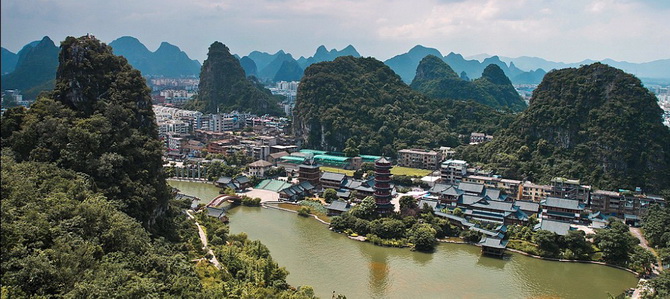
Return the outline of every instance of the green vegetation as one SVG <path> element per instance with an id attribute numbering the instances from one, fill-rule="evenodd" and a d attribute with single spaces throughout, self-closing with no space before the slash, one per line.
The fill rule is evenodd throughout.
<path id="1" fill-rule="evenodd" d="M 498 130 L 507 126 L 512 119 L 511 115 L 494 111 L 492 108 L 473 102 L 431 99 L 414 91 L 402 82 L 398 76 L 383 63 L 372 58 L 339 57 L 334 61 L 314 64 L 307 68 L 300 85 L 294 113 L 294 131 L 297 136 L 305 136 L 307 147 L 342 151 L 345 147 L 358 150 L 362 153 L 381 154 L 388 156 L 395 156 L 398 149 L 413 147 L 432 148 L 442 146 L 455 146 L 460 144 L 458 134 L 469 134 L 474 131 L 492 134 Z"/>
<path id="2" fill-rule="evenodd" d="M 411 245 L 413 249 L 421 251 L 432 251 L 437 243 L 436 238 L 442 238 L 457 235 L 458 231 L 456 227 L 449 224 L 447 220 L 434 216 L 430 210 L 419 214 L 417 210 L 411 215 L 418 214 L 418 216 L 407 216 L 402 218 L 401 214 L 394 213 L 386 217 L 381 217 L 375 213 L 375 203 L 373 197 L 366 197 L 361 203 L 339 216 L 333 217 L 330 226 L 334 231 L 366 236 L 367 240 L 375 245 L 399 247 Z M 406 196 L 402 200 L 402 210 L 407 210 L 417 205 L 410 205 Z"/>
<path id="3" fill-rule="evenodd" d="M 298 214 L 299 216 L 308 217 L 310 215 L 311 211 L 310 207 L 302 206 L 298 209 Z"/>
<path id="4" fill-rule="evenodd" d="M 643 230 L 645 236 L 648 241 L 650 246 L 654 248 L 660 259 L 663 264 L 670 264 L 670 232 L 667 227 L 670 227 L 670 207 L 663 207 L 655 205 L 649 208 L 648 214 L 644 218 Z M 650 285 L 655 289 L 655 293 L 648 296 L 650 298 L 665 298 L 670 297 L 670 271 L 666 270 L 650 281 Z"/>
<path id="5" fill-rule="evenodd" d="M 201 261 L 196 265 L 190 261 L 205 256 L 193 221 L 183 214 L 190 203 L 173 199 L 162 174 L 161 148 L 146 86 L 139 72 L 131 68 L 124 59 L 111 54 L 111 49 L 92 37 L 77 38 L 68 37 L 62 45 L 56 88 L 50 96 L 40 98 L 30 110 L 14 109 L 2 116 L 2 160 L 0 250 L 2 297 L 135 298 L 157 297 L 164 298 L 314 298 L 311 287 L 291 288 L 286 281 L 287 271 L 272 260 L 266 247 L 259 242 L 247 240 L 246 235 L 229 235 L 227 225 L 200 212 L 196 217 L 208 233 L 209 246 L 223 266 L 220 270 Z"/>
<path id="6" fill-rule="evenodd" d="M 333 201 L 338 199 L 337 192 L 335 189 L 329 188 L 323 192 L 323 196 L 325 200 L 327 203 L 331 203 Z"/>
<path id="7" fill-rule="evenodd" d="M 83 37 L 78 39 L 69 37 L 62 43 L 55 88 L 51 95 L 38 99 L 29 110 L 16 109 L 2 119 L 2 147 L 10 147 L 17 162 L 28 161 L 54 163 L 62 168 L 86 174 L 95 185 L 96 189 L 123 211 L 153 230 L 160 231 L 162 225 L 160 219 L 166 209 L 170 190 L 165 182 L 162 167 L 162 144 L 157 137 L 157 130 L 148 89 L 140 73 L 129 66 L 124 58 L 112 55 L 110 48 L 94 38 Z"/>
<path id="8" fill-rule="evenodd" d="M 581 230 L 570 230 L 567 235 L 561 236 L 545 230 L 533 231 L 530 226 L 513 225 L 508 227 L 509 247 L 532 254 L 545 257 L 578 260 L 588 260 L 601 261 L 628 268 L 639 273 L 648 273 L 655 260 L 652 253 L 637 245 L 640 241 L 629 233 L 627 225 L 620 221 L 612 219 L 608 224 L 608 228 L 597 230 L 595 235 L 587 235 Z M 593 238 L 593 243 L 589 242 L 586 238 Z"/>
<path id="9" fill-rule="evenodd" d="M 59 49 L 50 38 L 45 36 L 40 42 L 33 46 L 26 46 L 26 50 L 18 59 L 17 64 L 13 72 L 2 76 L 2 80 L 1 85 L 3 90 L 10 89 L 20 89 L 25 100 L 34 100 L 40 92 L 54 89 L 54 80 L 58 63 Z"/>
<path id="10" fill-rule="evenodd" d="M 414 177 L 423 177 L 430 174 L 432 171 L 430 170 L 413 168 L 397 166 L 394 166 L 391 170 L 391 174 L 395 176 L 398 175 Z"/>
<path id="11" fill-rule="evenodd" d="M 259 114 L 267 114 L 280 115 L 282 112 L 275 99 L 268 90 L 260 90 L 256 83 L 247 78 L 238 60 L 233 56 L 225 45 L 219 42 L 215 42 L 209 48 L 208 57 L 203 63 L 200 75 L 199 93 L 196 99 L 188 103 L 184 108 L 197 110 L 206 113 L 228 112 L 234 110 Z"/>
<path id="12" fill-rule="evenodd" d="M 527 106 L 523 100 L 518 94 L 510 81 L 499 66 L 492 64 L 488 65 L 484 70 L 481 77 L 472 82 L 460 78 L 452 68 L 441 59 L 433 55 L 428 55 L 421 60 L 416 70 L 416 75 L 410 86 L 414 89 L 425 94 L 430 97 L 438 99 L 467 100 L 471 100 L 498 109 L 509 109 L 513 111 L 523 111 Z"/>
<path id="13" fill-rule="evenodd" d="M 497 173 L 510 178 L 525 178 L 533 181 L 547 182 L 554 176 L 577 178 L 597 188 L 611 190 L 622 188 L 632 190 L 639 186 L 646 192 L 669 192 L 670 170 L 670 130 L 662 124 L 662 111 L 655 96 L 644 87 L 637 78 L 620 70 L 598 63 L 575 69 L 563 69 L 550 72 L 534 92 L 529 108 L 520 114 L 510 127 L 498 134 L 492 142 L 474 146 L 459 147 L 457 153 L 461 158 L 471 162 L 482 162 Z"/>
<path id="14" fill-rule="evenodd" d="M 339 173 L 344 174 L 351 177 L 352 176 L 354 176 L 355 171 L 351 170 L 347 170 L 338 168 L 322 166 L 320 168 L 321 171 L 328 172 Z"/>

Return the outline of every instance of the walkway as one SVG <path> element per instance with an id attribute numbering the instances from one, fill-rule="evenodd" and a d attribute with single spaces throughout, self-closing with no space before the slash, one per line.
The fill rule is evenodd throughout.
<path id="1" fill-rule="evenodd" d="M 190 219 L 193 219 L 198 229 L 198 233 L 201 241 L 203 245 L 203 249 L 208 251 L 207 252 L 211 257 L 209 261 L 216 267 L 221 270 L 221 266 L 213 251 L 210 249 L 208 247 L 207 235 L 206 234 L 202 228 L 193 215 L 192 215 L 190 210 L 189 209 L 186 213 Z"/>
<path id="2" fill-rule="evenodd" d="M 652 265 L 652 272 L 657 275 L 660 273 L 659 268 L 662 264 L 662 262 L 660 258 L 653 248 L 652 248 L 648 245 L 648 241 L 645 238 L 640 228 L 633 227 L 629 227 L 630 233 L 635 237 L 639 239 L 640 241 L 639 245 L 652 253 L 656 258 L 657 259 L 656 264 Z"/>

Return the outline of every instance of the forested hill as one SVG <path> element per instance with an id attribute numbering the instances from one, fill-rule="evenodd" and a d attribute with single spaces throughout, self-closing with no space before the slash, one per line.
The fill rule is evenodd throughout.
<path id="1" fill-rule="evenodd" d="M 354 149 L 364 153 L 395 156 L 397 150 L 409 147 L 426 147 L 455 146 L 459 144 L 458 134 L 467 134 L 476 131 L 492 134 L 509 123 L 512 115 L 496 112 L 492 108 L 473 102 L 431 99 L 409 88 L 390 68 L 374 58 L 356 58 L 348 56 L 338 58 L 333 61 L 314 64 L 307 68 L 298 90 L 296 105 L 294 112 L 294 129 L 297 136 L 304 136 L 307 146 L 332 150 Z"/>
<path id="2" fill-rule="evenodd" d="M 59 49 L 49 37 L 45 36 L 40 42 L 29 44 L 20 51 L 15 69 L 10 73 L 2 76 L 2 89 L 20 89 L 25 99 L 34 100 L 40 92 L 53 89 L 56 69 L 58 65 L 58 55 Z"/>
<path id="3" fill-rule="evenodd" d="M 410 86 L 414 89 L 427 95 L 430 97 L 440 99 L 471 100 L 498 109 L 508 109 L 514 111 L 521 111 L 526 108 L 526 104 L 518 94 L 505 74 L 497 65 L 493 64 L 488 65 L 480 78 L 472 82 L 461 79 L 451 67 L 441 59 L 433 55 L 428 55 L 421 60 L 416 70 L 416 75 Z"/>
<path id="4" fill-rule="evenodd" d="M 655 96 L 646 89 L 637 78 L 618 69 L 598 63 L 576 68 L 551 71 L 535 91 L 528 109 L 519 115 L 512 125 L 492 142 L 480 146 L 468 147 L 463 150 L 463 157 L 469 161 L 487 163 L 508 177 L 527 178 L 546 182 L 553 176 L 580 178 L 584 182 L 602 189 L 610 189 L 642 187 L 644 192 L 670 191 L 670 129 L 662 124 L 662 111 Z"/>
<path id="5" fill-rule="evenodd" d="M 261 89 L 253 82 L 247 78 L 239 60 L 234 57 L 226 46 L 219 42 L 215 42 L 209 47 L 208 58 L 204 61 L 200 76 L 199 94 L 196 99 L 187 104 L 186 108 L 198 110 L 205 113 L 229 112 L 235 110 L 260 114 L 269 114 L 280 115 L 282 111 L 269 90 Z"/>
<path id="6" fill-rule="evenodd" d="M 2 159 L 0 249 L 0 280 L 3 298 L 53 297 L 84 298 L 313 298 L 312 288 L 291 288 L 286 281 L 287 272 L 273 261 L 267 248 L 258 241 L 249 241 L 245 234 L 229 235 L 227 226 L 201 213 L 196 215 L 200 224 L 207 228 L 208 245 L 220 262 L 220 270 L 203 259 L 206 253 L 202 248 L 194 222 L 182 213 L 191 203 L 172 199 L 162 171 L 162 144 L 158 139 L 148 89 L 139 71 L 132 68 L 124 58 L 113 55 L 110 48 L 89 35 L 78 39 L 69 37 L 62 43 L 55 89 L 50 95 L 40 98 L 28 109 L 15 106 L 2 115 Z"/>

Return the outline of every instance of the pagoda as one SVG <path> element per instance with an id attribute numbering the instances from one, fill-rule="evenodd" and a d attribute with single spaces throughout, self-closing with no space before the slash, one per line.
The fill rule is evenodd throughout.
<path id="1" fill-rule="evenodd" d="M 394 206 L 391 202 L 392 197 L 391 192 L 392 188 L 390 183 L 391 179 L 391 173 L 390 171 L 393 166 L 388 160 L 382 157 L 375 162 L 374 192 L 374 196 L 377 208 L 376 211 L 381 214 L 388 214 L 394 211 Z"/>

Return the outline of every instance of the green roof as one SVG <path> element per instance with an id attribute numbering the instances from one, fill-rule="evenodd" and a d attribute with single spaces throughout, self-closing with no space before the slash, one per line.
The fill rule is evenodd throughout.
<path id="1" fill-rule="evenodd" d="M 268 179 L 262 181 L 254 188 L 259 189 L 260 189 L 278 192 L 288 187 L 292 186 L 291 184 L 283 181 Z"/>
<path id="2" fill-rule="evenodd" d="M 278 159 L 281 161 L 293 161 L 301 163 L 305 161 L 306 158 L 305 157 L 293 156 L 284 156 Z"/>
<path id="3" fill-rule="evenodd" d="M 303 149 L 299 151 L 302 153 L 310 153 L 316 155 L 322 155 L 327 153 L 327 151 L 316 150 L 308 149 Z"/>
<path id="4" fill-rule="evenodd" d="M 368 155 L 360 155 L 363 161 L 368 162 L 373 162 L 383 157 L 380 156 Z"/>
<path id="5" fill-rule="evenodd" d="M 314 160 L 319 161 L 329 161 L 346 162 L 350 160 L 352 158 L 348 157 L 335 156 L 331 155 L 319 154 L 314 156 Z"/>

